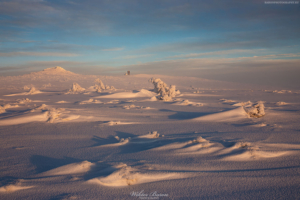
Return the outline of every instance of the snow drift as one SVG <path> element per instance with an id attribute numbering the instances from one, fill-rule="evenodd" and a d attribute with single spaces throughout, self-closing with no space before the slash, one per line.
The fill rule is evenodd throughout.
<path id="1" fill-rule="evenodd" d="M 150 171 L 143 173 L 142 173 L 137 169 L 130 167 L 125 164 L 125 165 L 121 167 L 117 170 L 111 174 L 105 177 L 95 178 L 88 181 L 87 180 L 88 183 L 97 184 L 110 187 L 121 187 L 145 183 L 154 182 L 165 180 L 178 179 L 187 177 L 179 173 L 150 173 Z"/>
<path id="2" fill-rule="evenodd" d="M 110 95 L 106 95 L 95 97 L 96 98 L 132 98 L 147 97 L 151 97 L 155 96 L 155 93 L 149 91 L 144 89 L 139 90 L 141 91 L 135 92 L 125 92 L 115 93 Z"/>

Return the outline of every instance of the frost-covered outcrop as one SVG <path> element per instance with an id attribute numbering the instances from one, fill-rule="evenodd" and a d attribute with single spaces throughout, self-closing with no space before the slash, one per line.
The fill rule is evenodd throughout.
<path id="1" fill-rule="evenodd" d="M 264 116 L 265 114 L 264 108 L 265 108 L 263 103 L 262 101 L 258 101 L 260 102 L 256 102 L 258 103 L 252 106 L 248 106 L 244 107 L 245 110 L 247 114 L 251 117 L 259 118 Z"/>
<path id="2" fill-rule="evenodd" d="M 180 91 L 178 90 L 176 90 L 176 86 L 175 85 L 171 85 L 169 88 L 166 83 L 164 83 L 161 79 L 157 78 L 152 78 L 148 81 L 152 83 L 153 83 L 154 87 L 154 92 L 158 93 L 159 95 L 159 99 L 162 100 L 167 101 L 171 101 L 175 96 L 180 94 Z"/>
<path id="3" fill-rule="evenodd" d="M 33 94 L 42 93 L 40 91 L 33 86 L 31 86 L 30 90 L 26 93 L 29 94 Z"/>
<path id="4" fill-rule="evenodd" d="M 105 86 L 102 81 L 98 78 L 98 79 L 95 80 L 95 82 L 94 89 L 99 93 L 106 88 L 105 87 Z"/>
<path id="5" fill-rule="evenodd" d="M 6 111 L 4 106 L 0 106 L 0 114 L 3 113 L 7 112 Z"/>
<path id="6" fill-rule="evenodd" d="M 92 90 L 94 90 L 99 93 L 101 93 L 102 90 L 115 90 L 114 86 L 104 85 L 102 81 L 98 78 L 98 79 L 95 80 L 95 85 L 91 87 L 93 87 Z"/>
<path id="7" fill-rule="evenodd" d="M 24 104 L 32 102 L 33 101 L 27 98 L 23 98 L 21 99 L 17 99 L 17 103 L 20 104 Z"/>
<path id="8" fill-rule="evenodd" d="M 76 94 L 81 93 L 85 91 L 85 88 L 82 88 L 79 84 L 75 83 L 74 82 L 72 86 L 70 90 L 69 88 L 69 91 L 65 94 Z"/>

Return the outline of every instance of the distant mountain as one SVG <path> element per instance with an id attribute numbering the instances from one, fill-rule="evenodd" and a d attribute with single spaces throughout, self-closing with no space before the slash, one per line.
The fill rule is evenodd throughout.
<path id="1" fill-rule="evenodd" d="M 37 72 L 33 72 L 29 74 L 32 75 L 40 75 L 38 76 L 43 75 L 77 75 L 77 74 L 70 71 L 68 71 L 61 67 L 57 66 L 56 67 L 44 69 L 44 70 Z"/>

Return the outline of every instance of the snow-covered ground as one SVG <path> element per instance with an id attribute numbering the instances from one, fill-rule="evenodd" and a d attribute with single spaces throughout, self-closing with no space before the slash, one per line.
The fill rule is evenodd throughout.
<path id="1" fill-rule="evenodd" d="M 0 156 L 0 199 L 162 199 L 300 199 L 300 91 L 251 85 L 245 85 L 187 77 L 175 77 L 159 75 L 102 76 L 76 74 L 58 67 L 21 76 L 0 77 Z"/>

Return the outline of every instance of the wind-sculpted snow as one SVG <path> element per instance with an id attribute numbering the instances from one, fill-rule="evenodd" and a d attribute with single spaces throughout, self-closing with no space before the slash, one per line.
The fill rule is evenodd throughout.
<path id="1" fill-rule="evenodd" d="M 79 104 L 100 104 L 104 102 L 98 101 L 100 100 L 92 99 L 91 97 L 91 99 L 79 102 Z"/>
<path id="2" fill-rule="evenodd" d="M 176 86 L 175 85 L 171 85 L 169 88 L 166 83 L 164 83 L 161 79 L 157 78 L 152 78 L 148 81 L 152 83 L 153 83 L 154 87 L 154 91 L 158 94 L 159 94 L 159 99 L 162 100 L 167 101 L 171 101 L 175 96 L 180 94 L 180 91 L 178 90 L 176 90 Z"/>
<path id="3" fill-rule="evenodd" d="M 35 187 L 33 186 L 27 186 L 22 184 L 23 180 L 18 180 L 16 183 L 10 184 L 0 187 L 0 194 L 3 193 L 11 193 L 16 191 L 29 189 Z"/>
<path id="4" fill-rule="evenodd" d="M 67 165 L 56 168 L 43 173 L 42 175 L 45 176 L 65 175 L 72 174 L 86 173 L 86 172 L 90 171 L 93 166 L 95 166 L 95 164 L 88 161 L 81 161 L 83 162 L 69 164 Z"/>
<path id="5" fill-rule="evenodd" d="M 152 108 L 149 107 L 137 106 L 133 104 L 129 105 L 123 106 L 124 109 L 129 109 L 127 110 L 132 109 L 147 109 L 145 110 L 150 109 Z"/>
<path id="6" fill-rule="evenodd" d="M 232 142 L 230 146 L 225 146 L 221 143 L 215 142 L 210 141 L 199 136 L 198 138 L 184 142 L 178 142 L 169 144 L 159 147 L 154 150 L 161 151 L 174 152 L 175 155 L 203 155 L 205 154 L 211 157 L 216 157 L 222 160 L 227 161 L 253 161 L 261 159 L 267 159 L 284 156 L 293 153 L 293 151 L 282 148 L 284 144 L 280 145 L 278 144 L 277 148 L 272 148 L 275 144 L 267 144 L 260 142 L 253 143 L 247 142 Z M 299 148 L 300 144 L 296 147 Z"/>
<path id="7" fill-rule="evenodd" d="M 76 74 L 59 67 L 55 67 L 39 72 L 18 76 L 0 77 L 0 200 L 23 199 L 142 199 L 144 194 L 166 194 L 163 199 L 297 199 L 299 192 L 300 141 L 299 136 L 300 107 L 299 92 L 262 86 L 249 86 L 190 77 L 176 77 L 150 74 L 125 76 L 85 75 Z M 175 89 L 180 89 L 181 95 L 174 94 Z M 163 82 L 176 85 L 176 88 L 168 85 Z M 161 79 L 152 79 L 148 81 L 152 77 L 160 77 Z M 65 95 L 68 90 L 71 95 Z"/>
<path id="8" fill-rule="evenodd" d="M 188 100 L 180 100 L 176 102 L 172 105 L 176 105 L 185 106 L 189 105 L 199 107 L 204 105 L 202 103 L 198 103 L 192 102 Z"/>
<path id="9" fill-rule="evenodd" d="M 160 173 L 148 171 L 142 170 L 144 171 L 141 171 L 132 167 L 128 166 L 126 164 L 120 167 L 117 167 L 117 170 L 111 174 L 105 177 L 101 177 L 92 179 L 88 181 L 88 183 L 97 184 L 110 187 L 121 187 L 152 182 L 155 182 L 165 180 L 169 180 L 176 179 L 185 178 L 186 176 L 180 173 Z"/>
<path id="10" fill-rule="evenodd" d="M 220 122 L 232 122 L 247 118 L 247 116 L 248 116 L 243 107 L 239 107 L 231 110 L 218 113 L 211 114 L 195 118 L 192 120 L 201 121 Z"/>
<path id="11" fill-rule="evenodd" d="M 280 101 L 275 104 L 279 106 L 285 105 L 289 104 L 288 103 Z"/>
<path id="12" fill-rule="evenodd" d="M 247 114 L 251 117 L 259 118 L 264 116 L 265 114 L 264 107 L 265 109 L 263 102 L 259 101 L 260 102 L 256 102 L 258 103 L 252 106 L 245 106 L 244 108 Z"/>
<path id="13" fill-rule="evenodd" d="M 4 119 L 0 119 L 0 126 L 5 126 L 21 124 L 33 122 L 46 122 L 50 123 L 68 121 L 72 120 L 77 119 L 81 116 L 77 115 L 71 115 L 63 108 L 54 108 L 50 107 L 45 104 L 41 105 L 29 110 L 24 110 L 22 114 L 20 115 L 9 117 Z"/>
<path id="14" fill-rule="evenodd" d="M 90 87 L 89 90 L 93 91 L 97 91 L 95 92 L 100 93 L 104 90 L 112 90 L 112 91 L 116 90 L 114 86 L 104 85 L 104 84 L 99 78 L 94 81 L 95 83 L 95 85 Z"/>
<path id="15" fill-rule="evenodd" d="M 157 131 L 155 131 L 151 132 L 147 133 L 149 134 L 138 136 L 138 138 L 155 138 L 164 137 L 164 135 L 160 135 Z"/>
<path id="16" fill-rule="evenodd" d="M 6 96 L 14 96 L 29 95 L 33 95 L 43 93 L 41 91 L 37 89 L 33 86 L 31 88 L 30 87 L 28 92 L 26 92 L 13 94 L 5 95 Z"/>
<path id="17" fill-rule="evenodd" d="M 139 90 L 141 91 L 133 92 L 121 92 L 108 95 L 106 95 L 95 97 L 96 98 L 134 98 L 147 97 L 151 97 L 155 96 L 155 93 L 149 91 L 144 89 Z"/>
<path id="18" fill-rule="evenodd" d="M 74 82 L 72 86 L 66 94 L 74 94 L 83 93 L 85 90 L 85 88 L 82 88 L 79 84 L 75 83 Z"/>

